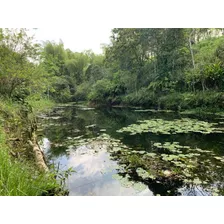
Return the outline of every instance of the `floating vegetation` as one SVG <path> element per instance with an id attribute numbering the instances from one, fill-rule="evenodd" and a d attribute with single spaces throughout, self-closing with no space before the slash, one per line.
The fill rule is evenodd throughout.
<path id="1" fill-rule="evenodd" d="M 91 124 L 93 125 L 84 126 L 87 128 L 91 128 L 96 127 L 96 124 Z"/>
<path id="2" fill-rule="evenodd" d="M 163 174 L 167 177 L 171 176 L 172 175 L 171 171 L 167 170 L 163 171 Z"/>
<path id="3" fill-rule="evenodd" d="M 221 195 L 222 186 L 217 191 L 213 191 L 212 185 L 223 182 L 224 181 L 221 174 L 223 170 L 224 156 L 219 156 L 211 151 L 189 146 L 183 145 L 176 141 L 172 142 L 153 142 L 152 145 L 151 152 L 136 148 L 131 148 L 121 142 L 121 140 L 112 138 L 108 135 L 102 132 L 98 137 L 87 139 L 83 136 L 79 136 L 67 139 L 67 142 L 72 146 L 72 150 L 69 152 L 76 150 L 85 150 L 82 152 L 86 153 L 86 150 L 92 150 L 93 154 L 103 150 L 107 151 L 111 160 L 115 161 L 115 165 L 104 168 L 101 172 L 102 176 L 112 172 L 112 178 L 118 180 L 123 187 L 135 189 L 137 191 L 141 191 L 157 184 L 166 186 L 173 192 L 172 184 L 178 182 L 182 186 L 191 188 L 193 186 L 199 186 L 205 189 L 213 195 Z M 212 123 L 202 122 L 202 124 L 197 126 L 203 127 L 208 126 L 208 129 L 213 131 Z M 147 126 L 144 122 L 140 122 L 141 127 Z M 183 128 L 187 125 L 185 120 L 183 122 Z M 193 126 L 193 121 L 191 124 L 189 129 L 192 130 Z M 175 129 L 167 129 L 167 132 L 173 130 Z M 216 176 L 217 172 L 219 172 L 220 176 Z M 79 146 L 85 146 L 83 148 Z M 205 178 L 205 172 L 207 178 Z"/>
<path id="4" fill-rule="evenodd" d="M 134 177 L 134 181 L 140 182 L 144 184 L 149 183 L 148 181 L 152 181 L 153 183 L 164 184 L 170 182 L 181 181 L 184 185 L 189 187 L 194 186 L 201 186 L 212 194 L 221 194 L 216 192 L 214 193 L 212 188 L 214 181 L 217 182 L 220 177 L 214 176 L 216 172 L 213 170 L 222 169 L 224 160 L 224 157 L 218 156 L 211 151 L 197 148 L 192 148 L 189 146 L 180 145 L 179 142 L 169 142 L 161 143 L 157 142 L 153 143 L 153 148 L 154 152 L 139 151 L 131 149 L 127 149 L 123 148 L 123 144 L 119 142 L 114 148 L 119 147 L 119 151 L 112 149 L 111 150 L 113 157 L 118 162 L 119 166 L 123 165 L 123 174 L 128 173 L 129 176 L 121 177 L 121 174 L 116 174 L 117 178 L 121 181 L 122 185 L 131 186 L 132 181 L 132 177 Z M 210 178 L 205 180 L 204 173 Z M 163 149 L 163 153 L 159 152 Z M 136 173 L 138 178 L 136 180 Z M 129 181 L 131 176 L 131 182 Z M 216 160 L 214 165 L 214 160 Z"/>
<path id="5" fill-rule="evenodd" d="M 114 174 L 112 177 L 117 180 L 119 180 L 121 184 L 123 187 L 127 187 L 128 188 L 133 186 L 135 182 L 134 181 L 130 181 L 129 179 L 130 177 L 127 173 L 124 177 L 118 174 Z"/>
<path id="6" fill-rule="evenodd" d="M 140 182 L 137 182 L 133 184 L 133 188 L 137 191 L 142 191 L 146 189 L 147 187 L 148 186 Z"/>
<path id="7" fill-rule="evenodd" d="M 123 178 L 121 175 L 117 174 L 113 174 L 112 177 L 113 179 L 120 180 Z"/>
<path id="8" fill-rule="evenodd" d="M 85 111 L 91 110 L 95 110 L 95 108 L 89 108 L 81 107 L 78 109 Z"/>
<path id="9" fill-rule="evenodd" d="M 153 109 L 137 109 L 133 111 L 137 112 L 157 112 L 157 110 Z"/>
<path id="10" fill-rule="evenodd" d="M 175 112 L 176 111 L 168 110 L 162 110 L 148 109 L 137 109 L 133 111 L 138 112 L 151 112 L 156 113 L 160 112 L 169 113 Z"/>
<path id="11" fill-rule="evenodd" d="M 136 172 L 138 175 L 140 177 L 145 180 L 146 179 L 150 178 L 151 179 L 155 179 L 155 177 L 151 174 L 145 170 L 141 168 L 137 168 L 136 171 Z"/>
<path id="12" fill-rule="evenodd" d="M 76 105 L 72 105 L 74 106 L 78 109 L 84 111 L 95 110 L 95 108 L 86 106 L 87 105 L 79 104 L 74 104 Z"/>
<path id="13" fill-rule="evenodd" d="M 114 174 L 112 175 L 113 179 L 120 180 L 118 181 L 122 184 L 120 185 L 127 188 L 133 187 L 136 191 L 142 191 L 146 189 L 147 187 L 148 186 L 140 182 L 131 181 L 130 179 L 130 175 L 128 174 L 127 173 L 124 177 L 118 174 Z"/>
<path id="14" fill-rule="evenodd" d="M 200 121 L 196 119 L 183 118 L 181 119 L 177 119 L 172 121 L 160 119 L 155 119 L 139 121 L 140 124 L 133 124 L 118 130 L 116 131 L 120 133 L 124 132 L 128 132 L 132 135 L 139 134 L 146 132 L 149 132 L 159 134 L 169 134 L 188 133 L 192 132 L 199 133 L 207 134 L 214 133 L 223 133 L 224 131 L 222 128 L 213 127 L 218 124 L 216 123 L 209 123 L 204 121 Z"/>
<path id="15" fill-rule="evenodd" d="M 190 147 L 188 146 L 183 146 L 179 145 L 179 142 L 172 142 L 174 143 L 168 142 L 163 143 L 165 144 L 159 143 L 154 143 L 153 146 L 159 149 L 164 149 L 170 151 L 168 152 L 177 153 L 181 153 L 182 151 L 182 150 L 186 149 L 190 149 Z"/>
<path id="16" fill-rule="evenodd" d="M 53 117 L 49 117 L 49 119 L 57 120 L 63 118 L 59 116 L 51 116 Z"/>

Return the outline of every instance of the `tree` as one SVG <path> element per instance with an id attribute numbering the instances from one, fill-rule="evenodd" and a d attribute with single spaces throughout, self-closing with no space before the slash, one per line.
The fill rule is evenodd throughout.
<path id="1" fill-rule="evenodd" d="M 38 54 L 39 46 L 33 43 L 33 37 L 28 36 L 25 29 L 5 29 L 0 31 L 0 41 L 0 90 L 1 94 L 10 97 L 14 96 L 18 98 L 22 98 L 29 94 L 30 87 L 37 81 L 37 77 L 33 74 L 36 74 L 36 67 L 35 63 L 38 58 Z"/>

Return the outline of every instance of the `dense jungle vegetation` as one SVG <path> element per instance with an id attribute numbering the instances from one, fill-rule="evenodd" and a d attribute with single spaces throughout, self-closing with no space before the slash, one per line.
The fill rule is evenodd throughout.
<path id="1" fill-rule="evenodd" d="M 103 48 L 103 54 L 99 55 L 89 50 L 82 52 L 74 52 L 64 47 L 63 42 L 57 43 L 48 41 L 41 44 L 37 44 L 34 37 L 29 36 L 26 29 L 0 29 L 0 146 L 0 195 L 42 195 L 54 191 L 53 195 L 61 191 L 55 177 L 55 173 L 46 174 L 37 171 L 32 162 L 34 159 L 27 141 L 32 138 L 32 134 L 37 128 L 36 115 L 51 107 L 56 103 L 62 103 L 82 101 L 87 101 L 94 106 L 139 106 L 157 109 L 169 109 L 178 111 L 196 109 L 215 112 L 222 111 L 224 100 L 224 40 L 222 28 L 210 29 L 191 28 L 177 29 L 171 28 L 157 29 L 153 28 L 143 29 L 136 29 L 116 28 L 111 31 L 111 43 Z"/>
<path id="2" fill-rule="evenodd" d="M 50 97 L 55 100 L 60 102 L 86 100 L 97 105 L 131 105 L 179 110 L 182 109 L 190 109 L 199 107 L 214 109 L 214 104 L 217 109 L 223 107 L 223 96 L 222 92 L 224 87 L 223 71 L 224 55 L 224 40 L 222 35 L 223 29 L 113 29 L 111 36 L 111 44 L 108 46 L 104 46 L 104 55 L 96 55 L 90 51 L 79 53 L 73 52 L 68 49 L 64 49 L 63 43 L 58 44 L 50 42 L 45 43 L 42 51 L 41 66 L 51 78 L 51 84 L 49 92 Z"/>

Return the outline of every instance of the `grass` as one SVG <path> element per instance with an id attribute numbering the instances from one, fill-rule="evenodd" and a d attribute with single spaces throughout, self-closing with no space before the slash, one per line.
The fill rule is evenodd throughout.
<path id="1" fill-rule="evenodd" d="M 9 99 L 5 99 L 0 97 L 0 114 L 2 113 L 3 115 L 14 116 L 19 113 L 20 107 L 20 105 L 16 103 Z"/>
<path id="2" fill-rule="evenodd" d="M 33 164 L 34 162 L 25 157 L 15 158 L 10 155 L 10 152 L 14 152 L 23 148 L 26 147 L 23 143 L 27 142 L 27 139 L 23 139 L 22 144 L 15 148 L 8 144 L 7 138 L 16 137 L 22 137 L 19 133 L 29 128 L 29 121 L 31 114 L 26 117 L 23 116 L 25 107 L 21 104 L 8 99 L 1 98 L 0 101 L 0 196 L 21 196 L 52 195 L 60 195 L 64 193 L 63 189 L 55 177 L 57 175 L 54 170 L 47 173 L 42 173 L 38 171 L 36 166 Z M 32 116 L 36 117 L 35 116 L 36 114 L 47 110 L 54 106 L 54 102 L 44 99 L 37 100 L 33 99 L 28 99 L 28 103 L 32 106 L 33 112 Z M 5 132 L 7 129 L 7 133 Z"/>
<path id="3" fill-rule="evenodd" d="M 30 99 L 27 100 L 27 101 L 29 104 L 33 109 L 34 114 L 40 113 L 41 112 L 46 111 L 52 108 L 55 104 L 54 102 L 46 98 L 42 98 L 38 100 Z"/>
<path id="4" fill-rule="evenodd" d="M 40 173 L 32 166 L 25 162 L 19 161 L 12 158 L 9 154 L 9 148 L 6 143 L 6 137 L 2 127 L 0 127 L 0 196 L 32 196 L 45 194 L 50 191 L 59 187 L 58 183 L 52 174 L 48 174 Z"/>

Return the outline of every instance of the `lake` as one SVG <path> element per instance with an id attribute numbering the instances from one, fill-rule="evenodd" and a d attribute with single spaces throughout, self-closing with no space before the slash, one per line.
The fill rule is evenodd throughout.
<path id="1" fill-rule="evenodd" d="M 65 105 L 55 107 L 51 112 L 38 116 L 39 128 L 38 134 L 47 157 L 50 163 L 58 164 L 60 170 L 65 170 L 71 167 L 76 171 L 69 176 L 67 183 L 70 196 L 76 195 L 117 196 L 134 195 L 138 196 L 169 195 L 193 195 L 197 196 L 208 195 L 224 195 L 224 135 L 223 131 L 224 123 L 224 117 L 212 116 L 201 117 L 194 115 L 186 115 L 175 112 L 159 112 L 152 110 L 143 110 L 136 108 L 105 108 L 101 109 L 89 108 L 79 104 Z"/>

